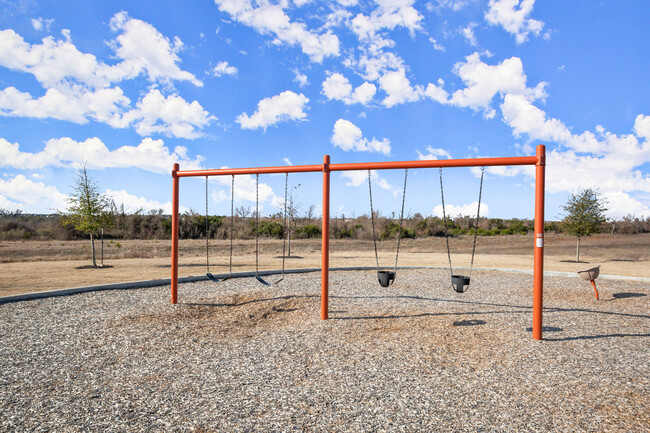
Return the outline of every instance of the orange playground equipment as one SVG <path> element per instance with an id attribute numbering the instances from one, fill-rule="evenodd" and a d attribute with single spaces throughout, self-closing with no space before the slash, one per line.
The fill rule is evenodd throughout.
<path id="1" fill-rule="evenodd" d="M 329 284 L 329 243 L 330 195 L 330 172 L 335 171 L 441 168 L 452 167 L 476 167 L 530 165 L 536 166 L 535 183 L 534 239 L 534 251 L 533 330 L 532 335 L 534 340 L 542 340 L 542 335 L 544 224 L 545 172 L 545 145 L 537 145 L 535 156 L 436 160 L 401 161 L 334 164 L 330 162 L 330 156 L 325 154 L 322 164 L 267 167 L 234 168 L 181 171 L 178 164 L 174 164 L 172 172 L 173 189 L 172 210 L 172 247 L 171 270 L 171 303 L 176 305 L 178 289 L 179 195 L 179 183 L 181 177 L 194 177 L 252 175 L 277 173 L 322 172 L 322 204 L 321 295 L 321 319 L 328 320 Z"/>

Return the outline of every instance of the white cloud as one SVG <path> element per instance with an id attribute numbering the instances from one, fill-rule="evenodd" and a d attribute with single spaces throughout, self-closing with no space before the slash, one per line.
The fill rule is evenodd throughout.
<path id="1" fill-rule="evenodd" d="M 227 61 L 221 61 L 213 68 L 212 72 L 214 76 L 219 77 L 224 75 L 237 76 L 238 70 L 235 66 L 229 65 Z"/>
<path id="2" fill-rule="evenodd" d="M 0 207 L 10 209 L 19 209 L 24 212 L 33 213 L 50 213 L 54 211 L 61 211 L 67 208 L 67 196 L 58 191 L 57 187 L 45 185 L 43 182 L 35 182 L 22 175 L 18 175 L 9 180 L 4 180 L 0 179 Z"/>
<path id="3" fill-rule="evenodd" d="M 368 40 L 375 43 L 380 43 L 378 33 L 385 29 L 392 30 L 398 27 L 404 27 L 413 35 L 415 31 L 421 29 L 420 23 L 423 18 L 416 9 L 412 7 L 414 0 L 376 0 L 377 8 L 372 11 L 370 15 L 364 15 L 360 13 L 351 21 L 351 28 L 360 40 Z"/>
<path id="4" fill-rule="evenodd" d="M 477 46 L 478 44 L 474 33 L 474 29 L 477 25 L 476 23 L 472 22 L 466 27 L 461 30 L 461 33 L 469 44 L 472 46 Z"/>
<path id="5" fill-rule="evenodd" d="M 443 8 L 448 8 L 456 12 L 460 10 L 466 6 L 471 1 L 467 0 L 435 0 L 432 2 L 428 2 L 426 6 L 428 10 L 439 10 Z"/>
<path id="6" fill-rule="evenodd" d="M 99 89 L 94 91 L 84 90 L 77 91 L 63 88 L 59 90 L 55 88 L 48 89 L 44 95 L 35 100 L 29 93 L 21 92 L 13 87 L 8 87 L 0 91 L 0 116 L 23 117 L 28 117 L 40 119 L 49 118 L 83 124 L 87 123 L 89 119 L 108 124 L 113 127 L 124 128 L 130 123 L 124 116 L 124 111 L 131 101 L 124 95 L 119 87 Z"/>
<path id="7" fill-rule="evenodd" d="M 298 83 L 301 88 L 302 88 L 308 85 L 309 83 L 307 75 L 300 73 L 300 71 L 296 68 L 295 68 L 291 70 L 294 74 L 294 78 L 293 81 Z"/>
<path id="8" fill-rule="evenodd" d="M 485 14 L 485 19 L 489 24 L 500 26 L 509 33 L 514 35 L 517 44 L 521 44 L 527 40 L 529 34 L 539 35 L 544 25 L 543 22 L 526 17 L 532 12 L 535 0 L 489 0 L 488 10 Z"/>
<path id="9" fill-rule="evenodd" d="M 647 141 L 650 141 L 650 116 L 645 116 L 640 114 L 635 118 L 634 130 L 637 136 L 643 138 Z"/>
<path id="10" fill-rule="evenodd" d="M 275 96 L 263 99 L 258 103 L 256 111 L 249 117 L 245 112 L 237 117 L 236 122 L 240 124 L 242 129 L 256 129 L 261 127 L 265 129 L 269 126 L 273 125 L 277 123 L 292 120 L 303 120 L 308 116 L 304 111 L 306 105 L 310 100 L 302 94 L 298 94 L 287 90 Z"/>
<path id="11" fill-rule="evenodd" d="M 254 6 L 251 0 L 236 1 L 232 0 L 214 0 L 220 11 L 227 13 L 235 20 L 255 29 L 259 34 L 274 36 L 273 43 L 279 45 L 299 45 L 304 53 L 309 56 L 311 60 L 318 63 L 322 62 L 324 58 L 339 55 L 339 41 L 336 35 L 329 32 L 319 34 L 308 30 L 305 24 L 291 21 L 288 15 L 284 12 L 284 8 L 289 7 L 288 1 L 275 4 L 265 1 L 255 2 Z"/>
<path id="12" fill-rule="evenodd" d="M 449 159 L 451 159 L 450 153 L 445 150 L 441 148 L 434 148 L 431 146 L 427 146 L 425 155 L 418 150 L 416 150 L 418 156 L 418 160 L 436 160 L 442 157 Z"/>
<path id="13" fill-rule="evenodd" d="M 547 83 L 541 82 L 534 88 L 527 87 L 526 82 L 527 78 L 524 73 L 521 59 L 514 57 L 507 59 L 496 65 L 489 65 L 481 61 L 478 52 L 466 57 L 466 61 L 457 63 L 454 67 L 454 71 L 463 81 L 467 87 L 454 92 L 449 101 L 453 106 L 468 107 L 476 111 L 483 110 L 486 118 L 493 118 L 496 113 L 491 106 L 492 99 L 498 94 L 502 95 L 509 94 L 525 96 L 528 100 L 544 99 L 546 95 L 544 88 Z"/>
<path id="14" fill-rule="evenodd" d="M 323 93 L 329 100 L 339 100 L 348 105 L 359 103 L 366 106 L 372 99 L 376 92 L 376 86 L 370 83 L 365 82 L 353 90 L 352 86 L 347 79 L 341 73 L 333 73 L 335 74 L 330 74 L 322 84 Z"/>
<path id="15" fill-rule="evenodd" d="M 476 201 L 469 204 L 459 205 L 449 204 L 445 204 L 446 217 L 466 216 L 470 216 L 475 217 L 477 213 L 478 201 Z M 480 206 L 480 215 L 485 216 L 489 215 L 489 207 L 487 203 L 482 202 Z M 443 209 L 442 205 L 438 205 L 434 207 L 433 212 L 434 215 L 441 218 L 443 217 Z"/>
<path id="16" fill-rule="evenodd" d="M 111 151 L 106 146 L 98 137 L 90 138 L 80 143 L 67 137 L 48 140 L 44 149 L 38 153 L 21 152 L 18 143 L 11 143 L 0 137 L 0 166 L 26 170 L 40 169 L 48 166 L 63 167 L 76 167 L 84 163 L 90 169 L 120 168 L 135 167 L 140 169 L 158 173 L 169 173 L 174 163 L 179 163 L 184 170 L 200 169 L 203 157 L 199 156 L 191 160 L 187 155 L 187 148 L 178 145 L 172 153 L 165 145 L 163 141 L 146 138 L 137 146 L 123 146 Z"/>
<path id="17" fill-rule="evenodd" d="M 358 61 L 348 60 L 344 62 L 344 65 L 351 67 L 355 67 L 363 78 L 370 81 L 375 81 L 388 71 L 392 71 L 402 69 L 404 68 L 404 60 L 390 52 L 371 52 L 373 53 L 361 55 Z"/>
<path id="18" fill-rule="evenodd" d="M 133 124 L 138 134 L 145 135 L 160 133 L 170 136 L 192 139 L 203 135 L 197 129 L 202 129 L 215 119 L 196 101 L 189 103 L 177 95 L 164 96 L 158 89 L 152 89 L 136 104 L 136 108 L 128 110 L 129 100 L 119 87 L 102 89 L 78 93 L 66 90 L 49 89 L 41 98 L 33 99 L 28 93 L 20 92 L 12 86 L 0 91 L 0 116 L 29 117 L 41 119 L 50 118 L 84 124 L 90 119 L 107 124 L 115 128 L 125 128 Z"/>
<path id="19" fill-rule="evenodd" d="M 137 133 L 141 135 L 148 135 L 154 133 L 162 133 L 168 136 L 191 139 L 203 136 L 197 130 L 207 126 L 215 117 L 210 115 L 197 101 L 189 103 L 179 96 L 175 95 L 164 96 L 158 89 L 152 89 L 145 97 L 136 104 L 137 108 L 126 115 L 133 118 Z"/>
<path id="20" fill-rule="evenodd" d="M 382 102 L 385 106 L 390 108 L 395 105 L 407 102 L 414 102 L 420 100 L 425 92 L 422 86 L 411 86 L 410 80 L 406 77 L 404 69 L 399 69 L 401 70 L 385 73 L 379 80 L 380 87 L 387 95 Z"/>
<path id="21" fill-rule="evenodd" d="M 364 184 L 367 184 L 368 176 L 368 172 L 364 170 L 359 170 L 355 171 L 345 171 L 341 172 L 341 177 L 348 179 L 346 186 L 358 187 Z M 386 181 L 387 180 L 379 175 L 376 170 L 372 170 L 370 175 L 372 182 L 378 186 L 383 189 L 389 190 L 392 188 L 390 184 Z"/>
<path id="22" fill-rule="evenodd" d="M 127 213 L 132 213 L 140 210 L 149 211 L 162 209 L 165 214 L 172 214 L 172 204 L 170 201 L 162 203 L 142 197 L 135 196 L 129 193 L 125 190 L 116 190 L 108 189 L 104 192 L 107 197 L 111 197 L 119 209 L 124 204 L 124 208 Z M 188 212 L 190 210 L 186 207 L 181 205 L 179 208 L 180 213 Z"/>
<path id="23" fill-rule="evenodd" d="M 150 24 L 137 19 L 129 18 L 127 13 L 123 11 L 115 14 L 110 23 L 112 31 L 122 31 L 111 45 L 115 51 L 117 57 L 124 61 L 115 67 L 124 72 L 124 77 L 134 77 L 145 71 L 150 81 L 156 81 L 169 82 L 169 80 L 182 80 L 189 81 L 197 86 L 203 86 L 202 82 L 189 72 L 181 70 L 177 64 L 181 59 L 176 55 L 183 47 L 183 43 L 178 37 L 174 38 L 173 44 Z"/>
<path id="24" fill-rule="evenodd" d="M 388 155 L 391 149 L 389 139 L 385 138 L 380 141 L 374 138 L 371 140 L 364 138 L 361 130 L 355 125 L 348 120 L 338 119 L 334 126 L 331 141 L 335 146 L 340 148 L 345 151 L 351 151 L 378 152 Z"/>
<path id="25" fill-rule="evenodd" d="M 45 19 L 41 17 L 37 18 L 35 18 L 31 19 L 31 23 L 33 28 L 38 31 L 45 29 L 46 32 L 49 32 L 51 26 L 54 21 L 54 19 Z"/>
<path id="26" fill-rule="evenodd" d="M 431 37 L 430 36 L 429 40 L 432 44 L 435 50 L 444 52 L 445 51 L 445 47 L 435 39 Z"/>
<path id="27" fill-rule="evenodd" d="M 180 60 L 176 53 L 183 48 L 182 41 L 176 37 L 172 46 L 169 40 L 148 23 L 135 19 L 130 19 L 123 11 L 115 15 L 111 21 L 111 29 L 122 32 L 109 45 L 114 49 L 116 58 L 123 60 L 113 66 L 98 61 L 94 55 L 80 52 L 70 40 L 69 31 L 63 33 L 66 40 L 56 40 L 51 36 L 42 39 L 41 44 L 29 44 L 11 29 L 0 31 L 0 65 L 15 70 L 32 74 L 44 88 L 73 89 L 79 85 L 93 89 L 103 88 L 124 80 L 134 78 L 144 72 L 150 81 L 168 83 L 172 80 L 182 80 L 189 81 L 198 86 L 203 85 L 194 75 L 179 68 L 178 64 Z"/>
<path id="28" fill-rule="evenodd" d="M 0 65 L 13 70 L 32 74 L 46 90 L 44 95 L 36 97 L 10 86 L 0 91 L 0 116 L 12 116 L 38 118 L 50 118 L 84 124 L 91 120 L 107 124 L 115 128 L 124 128 L 134 125 L 139 134 L 161 133 L 182 138 L 195 138 L 201 135 L 198 131 L 214 119 L 196 101 L 189 103 L 175 95 L 164 97 L 155 87 L 131 109 L 131 100 L 126 97 L 120 87 L 109 87 L 114 83 L 145 73 L 150 81 L 170 85 L 171 80 L 187 80 L 198 86 L 203 84 L 190 73 L 182 70 L 176 65 L 180 60 L 176 54 L 183 46 L 182 42 L 176 37 L 173 44 L 148 23 L 128 17 L 125 12 L 119 12 L 111 21 L 112 30 L 122 32 L 109 45 L 115 50 L 116 58 L 123 60 L 112 66 L 99 62 L 93 55 L 80 52 L 71 41 L 69 32 L 63 32 L 66 40 L 56 40 L 51 36 L 43 39 L 41 44 L 30 44 L 12 30 L 0 31 Z"/>

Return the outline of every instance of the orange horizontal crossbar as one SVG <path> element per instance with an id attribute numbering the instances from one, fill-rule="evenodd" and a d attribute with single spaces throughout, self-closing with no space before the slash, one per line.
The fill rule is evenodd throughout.
<path id="1" fill-rule="evenodd" d="M 536 165 L 541 162 L 537 156 L 524 157 L 485 158 L 463 159 L 431 160 L 400 161 L 356 163 L 329 164 L 329 171 L 335 171 L 372 170 L 418 168 L 455 167 L 492 166 L 519 165 Z M 316 165 L 301 165 L 266 167 L 232 168 L 201 170 L 178 171 L 174 173 L 178 177 L 215 176 L 232 175 L 257 174 L 288 173 L 305 172 L 323 172 L 323 164 Z"/>

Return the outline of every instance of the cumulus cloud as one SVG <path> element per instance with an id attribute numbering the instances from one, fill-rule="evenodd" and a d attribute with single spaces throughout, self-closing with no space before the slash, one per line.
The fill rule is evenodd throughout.
<path id="1" fill-rule="evenodd" d="M 379 80 L 380 87 L 387 95 L 382 102 L 385 106 L 390 108 L 395 105 L 407 102 L 414 102 L 420 100 L 425 93 L 424 89 L 421 85 L 412 86 L 409 79 L 406 76 L 404 69 L 400 69 L 397 71 L 389 72 L 383 75 Z"/>
<path id="2" fill-rule="evenodd" d="M 162 209 L 164 214 L 172 214 L 172 203 L 169 201 L 164 203 L 131 194 L 124 190 L 117 190 L 107 189 L 104 193 L 113 200 L 118 208 L 123 205 L 126 212 L 131 213 L 141 210 L 149 211 Z M 180 213 L 188 212 L 190 210 L 186 207 L 181 205 L 179 208 Z"/>
<path id="3" fill-rule="evenodd" d="M 474 33 L 474 29 L 477 25 L 476 23 L 472 22 L 466 27 L 461 30 L 461 33 L 469 44 L 472 46 L 476 46 L 478 45 L 475 34 Z"/>
<path id="4" fill-rule="evenodd" d="M 111 151 L 98 137 L 90 138 L 82 142 L 78 142 L 68 137 L 47 140 L 44 150 L 35 153 L 21 152 L 18 143 L 11 143 L 0 137 L 0 166 L 26 170 L 41 169 L 48 166 L 61 167 L 77 167 L 83 163 L 90 169 L 121 168 L 134 167 L 144 170 L 159 173 L 169 173 L 174 163 L 179 163 L 184 170 L 200 169 L 203 156 L 197 156 L 194 160 L 188 157 L 186 148 L 182 146 L 177 146 L 172 153 L 163 141 L 146 138 L 136 146 L 123 146 Z"/>
<path id="5" fill-rule="evenodd" d="M 21 174 L 11 179 L 7 180 L 0 179 L 0 207 L 10 209 L 18 209 L 24 212 L 39 213 L 50 213 L 54 211 L 64 211 L 67 207 L 67 196 L 58 191 L 56 187 L 33 181 Z"/>
<path id="6" fill-rule="evenodd" d="M 308 116 L 304 111 L 309 99 L 302 94 L 297 94 L 291 91 L 285 91 L 277 95 L 262 100 L 258 103 L 256 111 L 249 117 L 247 113 L 243 113 L 237 117 L 236 122 L 239 123 L 242 129 L 251 129 L 266 128 L 277 123 L 292 120 L 303 120 Z"/>
<path id="7" fill-rule="evenodd" d="M 488 23 L 492 25 L 500 26 L 509 33 L 515 36 L 516 43 L 521 44 L 527 40 L 529 34 L 539 35 L 545 23 L 531 18 L 527 18 L 533 10 L 535 0 L 490 0 L 488 6 L 488 10 L 485 14 L 485 18 Z"/>
<path id="8" fill-rule="evenodd" d="M 35 18 L 31 19 L 31 23 L 33 28 L 38 31 L 45 29 L 46 32 L 49 32 L 51 26 L 54 21 L 54 19 L 45 19 L 41 17 L 37 18 Z"/>
<path id="9" fill-rule="evenodd" d="M 387 155 L 391 153 L 390 140 L 386 138 L 379 140 L 375 139 L 369 140 L 363 137 L 362 130 L 348 120 L 342 119 L 338 119 L 334 126 L 331 141 L 334 146 L 339 147 L 345 151 L 379 152 Z"/>
<path id="10" fill-rule="evenodd" d="M 174 80 L 189 81 L 197 86 L 203 86 L 202 82 L 189 72 L 181 70 L 177 64 L 181 61 L 177 54 L 184 46 L 179 38 L 175 37 L 173 43 L 166 37 L 159 32 L 150 24 L 140 20 L 129 17 L 127 13 L 123 11 L 115 14 L 110 23 L 111 29 L 116 32 L 121 31 L 112 44 L 116 56 L 124 61 L 114 67 L 123 73 L 125 77 L 133 77 L 145 72 L 150 81 L 165 81 Z"/>
<path id="11" fill-rule="evenodd" d="M 42 119 L 49 118 L 83 124 L 91 120 L 103 123 L 115 128 L 134 126 L 139 134 L 161 133 L 180 138 L 196 138 L 202 134 L 198 131 L 214 120 L 196 101 L 190 103 L 175 95 L 163 96 L 159 90 L 153 88 L 132 108 L 131 101 L 115 83 L 143 75 L 155 84 L 160 83 L 169 88 L 172 80 L 189 81 L 198 86 L 203 84 L 192 74 L 180 69 L 178 53 L 183 47 L 182 41 L 176 37 L 172 43 L 152 26 L 140 20 L 129 18 L 125 12 L 119 12 L 111 19 L 111 28 L 120 34 L 108 44 L 114 49 L 118 63 L 110 65 L 98 61 L 94 55 L 80 52 L 72 42 L 69 31 L 64 33 L 65 39 L 57 40 L 50 36 L 43 39 L 41 44 L 30 44 L 12 30 L 0 30 L 0 65 L 16 71 L 32 74 L 46 90 L 42 96 L 36 97 L 12 87 L 0 90 L 0 116 L 28 117 Z"/>
<path id="12" fill-rule="evenodd" d="M 238 70 L 235 66 L 229 65 L 228 61 L 220 61 L 212 70 L 213 76 L 219 77 L 224 75 L 237 76 Z"/>
<path id="13" fill-rule="evenodd" d="M 292 71 L 294 73 L 294 77 L 293 81 L 298 83 L 301 88 L 302 88 L 308 85 L 309 83 L 307 75 L 303 74 L 296 68 L 292 69 Z"/>
<path id="14" fill-rule="evenodd" d="M 413 35 L 415 31 L 421 29 L 420 23 L 423 18 L 415 8 L 413 8 L 414 0 L 378 0 L 376 8 L 368 16 L 360 13 L 351 20 L 351 28 L 360 40 L 372 40 L 376 44 L 381 42 L 377 40 L 379 32 L 383 30 L 392 30 L 399 26 L 405 28 Z"/>
<path id="15" fill-rule="evenodd" d="M 495 95 L 520 95 L 530 100 L 543 99 L 547 96 L 544 90 L 546 83 L 541 82 L 534 88 L 529 88 L 526 83 L 527 78 L 523 70 L 521 59 L 514 57 L 507 59 L 496 65 L 489 65 L 481 61 L 479 53 L 475 53 L 466 57 L 466 61 L 457 63 L 454 67 L 454 71 L 463 81 L 467 87 L 454 92 L 449 100 L 450 104 L 461 107 L 468 107 L 476 111 L 483 110 L 486 118 L 493 118 L 497 112 L 490 106 Z"/>
<path id="16" fill-rule="evenodd" d="M 180 60 L 177 54 L 183 47 L 182 41 L 176 37 L 173 44 L 152 26 L 140 20 L 129 18 L 125 12 L 119 12 L 111 20 L 111 28 L 120 34 L 108 44 L 114 49 L 116 58 L 122 60 L 112 66 L 98 61 L 94 55 L 80 52 L 70 39 L 56 40 L 51 36 L 42 39 L 41 44 L 30 44 L 11 29 L 0 31 L 0 65 L 13 70 L 30 73 L 46 88 L 70 87 L 71 83 L 79 84 L 93 89 L 107 87 L 112 84 L 144 74 L 150 81 L 168 83 L 172 80 L 189 81 L 198 86 L 203 85 L 192 73 L 181 70 L 178 64 Z"/>
<path id="17" fill-rule="evenodd" d="M 464 216 L 474 216 L 477 214 L 478 206 L 478 200 L 469 204 L 458 205 L 450 204 L 445 204 L 446 215 L 447 217 Z M 481 216 L 485 216 L 489 215 L 489 208 L 488 203 L 482 202 L 480 206 L 480 212 Z M 438 205 L 434 207 L 433 212 L 434 215 L 441 218 L 443 217 L 443 209 L 442 205 Z"/>
<path id="18" fill-rule="evenodd" d="M 431 146 L 426 146 L 426 153 L 422 153 L 418 150 L 416 150 L 419 160 L 435 160 L 439 159 L 443 157 L 447 159 L 451 159 L 450 153 L 445 150 L 441 148 L 434 148 Z"/>
<path id="19" fill-rule="evenodd" d="M 126 115 L 132 118 L 136 128 L 136 132 L 141 135 L 148 135 L 154 133 L 161 133 L 169 136 L 192 139 L 202 136 L 197 130 L 207 126 L 215 117 L 211 115 L 196 101 L 189 103 L 179 96 L 175 95 L 164 96 L 158 89 L 153 89 L 136 104 L 136 108 Z"/>
<path id="20" fill-rule="evenodd" d="M 325 81 L 322 84 L 323 93 L 328 99 L 341 101 L 348 105 L 359 103 L 366 106 L 372 99 L 376 92 L 376 86 L 370 83 L 366 82 L 363 83 L 354 90 L 348 79 L 338 72 L 333 74 L 329 74 Z"/>
<path id="21" fill-rule="evenodd" d="M 229 0 L 214 0 L 219 10 L 230 15 L 232 19 L 253 28 L 260 34 L 274 36 L 273 43 L 279 45 L 300 46 L 303 53 L 309 56 L 312 61 L 319 63 L 325 58 L 339 55 L 339 39 L 329 31 L 321 34 L 308 30 L 304 23 L 292 22 L 284 10 L 289 6 L 288 2 L 282 2 L 275 4 L 266 1 L 254 3 L 250 0 L 235 1 Z"/>
<path id="22" fill-rule="evenodd" d="M 350 186 L 357 187 L 367 183 L 368 177 L 368 171 L 358 170 L 356 171 L 345 171 L 341 172 L 341 177 L 347 179 L 346 186 Z M 370 175 L 371 181 L 381 188 L 386 190 L 390 190 L 392 188 L 390 184 L 382 177 L 378 174 L 376 170 L 371 170 Z"/>

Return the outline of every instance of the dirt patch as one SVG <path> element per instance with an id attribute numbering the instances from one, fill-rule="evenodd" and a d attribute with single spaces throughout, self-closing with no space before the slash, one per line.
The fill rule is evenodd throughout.
<path id="1" fill-rule="evenodd" d="M 101 269 L 89 268 L 90 246 L 86 241 L 54 242 L 42 241 L 0 242 L 0 296 L 75 287 L 166 278 L 170 278 L 170 242 L 153 240 L 135 241 L 126 240 L 105 245 L 105 267 Z M 545 270 L 571 272 L 593 265 L 601 265 L 601 274 L 650 277 L 650 235 L 600 235 L 582 240 L 581 263 L 575 263 L 575 238 L 550 234 L 545 239 Z M 474 267 L 529 269 L 533 266 L 532 236 L 514 235 L 508 236 L 482 237 L 478 239 Z M 401 242 L 399 266 L 448 266 L 444 237 L 421 239 L 406 239 Z M 332 240 L 330 247 L 330 267 L 376 266 L 372 242 L 360 240 Z M 179 263 L 179 277 L 206 274 L 205 242 L 201 240 L 182 240 L 180 244 Z M 320 239 L 292 241 L 292 259 L 285 258 L 286 268 L 320 268 Z M 235 241 L 232 272 L 255 270 L 255 240 Z M 260 270 L 277 269 L 282 268 L 282 257 L 277 255 L 282 249 L 282 241 L 265 239 L 260 242 Z M 211 273 L 227 273 L 229 269 L 229 241 L 214 239 L 211 243 L 210 269 Z M 462 236 L 451 240 L 452 259 L 454 267 L 465 267 L 470 265 L 472 236 Z M 393 265 L 396 244 L 393 240 L 378 243 L 380 266 Z"/>
<path id="2" fill-rule="evenodd" d="M 280 329 L 290 327 L 304 320 L 306 316 L 318 308 L 319 298 L 315 296 L 275 296 L 270 291 L 230 295 L 225 297 L 209 298 L 200 301 L 181 304 L 165 313 L 151 313 L 135 314 L 111 321 L 113 327 L 130 327 L 150 326 L 164 331 L 171 323 L 178 324 L 175 333 L 180 334 L 191 328 L 190 336 L 195 339 L 228 340 L 235 338 L 249 338 L 258 333 L 260 329 Z"/>

